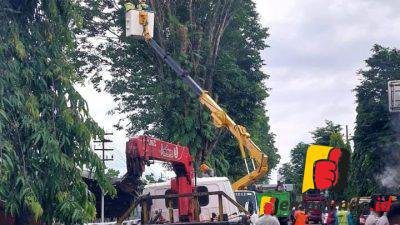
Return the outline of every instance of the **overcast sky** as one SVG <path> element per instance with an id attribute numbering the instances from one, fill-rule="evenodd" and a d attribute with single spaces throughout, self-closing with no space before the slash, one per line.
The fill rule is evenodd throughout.
<path id="1" fill-rule="evenodd" d="M 267 64 L 264 69 L 271 77 L 266 83 L 271 89 L 270 97 L 267 101 L 267 107 L 271 121 L 272 130 L 276 135 L 276 144 L 282 157 L 282 162 L 288 161 L 291 148 L 301 141 L 307 142 L 311 141 L 310 131 L 323 124 L 326 118 L 344 126 L 349 125 L 351 134 L 353 133 L 355 118 L 355 99 L 353 90 L 358 83 L 357 71 L 364 67 L 364 60 L 370 56 L 370 50 L 375 43 L 391 47 L 400 47 L 400 1 L 396 0 L 271 0 L 257 0 L 257 7 L 261 17 L 262 24 L 270 28 L 270 37 L 267 41 L 271 47 L 263 51 L 263 57 Z"/>
<path id="2" fill-rule="evenodd" d="M 282 162 L 288 162 L 291 148 L 301 141 L 307 142 L 311 141 L 310 131 L 324 124 L 324 120 L 328 119 L 343 125 L 349 125 L 351 135 L 353 131 L 355 118 L 355 100 L 353 90 L 358 82 L 356 72 L 364 66 L 363 60 L 369 57 L 372 46 L 376 43 L 390 47 L 400 47 L 400 0 L 395 0 L 256 0 L 258 10 L 263 26 L 269 27 L 270 37 L 267 41 L 270 47 L 261 53 L 266 63 L 264 71 L 270 75 L 270 79 L 266 81 L 266 85 L 272 89 L 266 105 L 272 130 L 276 135 L 276 144 L 282 157 Z M 98 94 L 88 86 L 79 90 L 88 101 L 90 110 L 96 121 L 100 123 L 107 131 L 113 131 L 112 124 L 118 120 L 113 116 L 107 116 L 106 112 L 114 107 L 114 103 L 111 97 L 106 94 Z M 114 132 L 114 156 L 115 160 L 107 165 L 125 172 L 125 162 L 124 151 L 126 138 L 124 132 Z M 158 167 L 149 169 L 152 173 L 160 173 Z"/>

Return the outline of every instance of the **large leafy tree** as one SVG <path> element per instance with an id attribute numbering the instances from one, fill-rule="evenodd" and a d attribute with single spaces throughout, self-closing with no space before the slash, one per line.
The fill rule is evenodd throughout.
<path id="1" fill-rule="evenodd" d="M 82 169 L 91 169 L 104 190 L 112 193 L 113 189 L 105 177 L 103 164 L 90 148 L 90 140 L 97 134 L 101 134 L 101 130 L 89 115 L 87 105 L 73 85 L 82 80 L 77 76 L 75 64 L 71 57 L 74 53 L 75 45 L 74 31 L 78 31 L 82 24 L 82 8 L 71 0 L 58 1 L 54 0 L 2 0 L 0 4 L 0 199 L 5 201 L 5 209 L 16 217 L 16 224 L 28 224 L 28 218 L 39 219 L 49 224 L 56 220 L 70 225 L 93 219 L 95 215 L 93 199 L 81 177 Z"/>
<path id="2" fill-rule="evenodd" d="M 360 71 L 361 84 L 355 89 L 357 100 L 357 109 L 356 128 L 354 136 L 354 153 L 352 159 L 351 180 L 351 189 L 354 195 L 366 195 L 379 192 L 384 191 L 384 185 L 387 188 L 398 188 L 400 183 L 398 179 L 399 175 L 397 172 L 400 168 L 396 167 L 400 159 L 399 155 L 398 134 L 399 130 L 398 121 L 398 114 L 390 114 L 388 108 L 388 97 L 387 93 L 388 85 L 388 81 L 400 79 L 400 51 L 396 49 L 385 48 L 376 44 L 372 50 L 372 56 L 366 60 L 366 69 Z"/>
<path id="3" fill-rule="evenodd" d="M 336 146 L 329 145 L 332 143 L 330 142 L 335 142 L 339 141 L 336 139 L 342 140 L 343 137 L 341 133 L 342 129 L 340 124 L 335 124 L 331 121 L 327 120 L 325 122 L 325 126 L 316 128 L 311 134 L 313 139 L 314 144 L 329 146 L 336 147 L 343 147 L 341 146 Z M 333 134 L 334 140 L 331 140 L 332 136 Z"/>
<path id="4" fill-rule="evenodd" d="M 267 29 L 260 26 L 254 2 L 250 0 L 230 1 L 221 0 L 211 1 L 200 0 L 178 1 L 163 1 L 155 0 L 149 2 L 156 13 L 155 40 L 186 68 L 194 79 L 213 96 L 220 105 L 239 123 L 248 127 L 254 140 L 269 157 L 269 168 L 274 168 L 279 159 L 274 146 L 274 138 L 270 131 L 269 120 L 266 114 L 264 101 L 268 95 L 267 90 L 263 83 L 268 77 L 261 70 L 263 63 L 259 52 L 266 47 Z M 235 163 L 241 161 L 236 143 L 227 130 L 214 128 L 208 110 L 201 106 L 198 100 L 176 75 L 165 64 L 162 60 L 158 59 L 144 41 L 124 37 L 124 11 L 114 4 L 111 14 L 103 13 L 100 17 L 103 22 L 100 27 L 111 27 L 102 34 L 108 38 L 108 42 L 98 45 L 101 55 L 100 60 L 96 61 L 95 54 L 88 58 L 92 66 L 87 68 L 96 74 L 91 79 L 96 82 L 100 81 L 99 70 L 93 70 L 103 63 L 110 66 L 111 78 L 105 82 L 106 90 L 114 96 L 119 106 L 114 110 L 127 116 L 129 134 L 135 134 L 143 130 L 163 139 L 189 146 L 198 164 L 207 160 L 216 170 L 218 175 L 227 175 L 234 179 L 244 173 Z"/>
<path id="5" fill-rule="evenodd" d="M 303 142 L 299 142 L 291 151 L 290 157 L 290 162 L 283 164 L 281 168 L 280 167 L 279 172 L 282 176 L 282 181 L 285 183 L 294 184 L 294 191 L 296 195 L 300 195 L 301 193 L 303 177 L 305 162 L 306 153 L 309 146 L 310 145 Z"/>

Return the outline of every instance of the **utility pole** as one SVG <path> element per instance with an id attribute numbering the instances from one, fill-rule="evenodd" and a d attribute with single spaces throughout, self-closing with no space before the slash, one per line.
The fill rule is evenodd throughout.
<path id="1" fill-rule="evenodd" d="M 112 133 L 105 133 L 104 136 L 104 138 L 99 140 L 95 140 L 94 143 L 101 143 L 101 148 L 94 148 L 95 151 L 101 151 L 101 159 L 104 165 L 106 161 L 112 161 L 113 159 L 113 155 L 111 155 L 111 158 L 107 158 L 109 157 L 105 154 L 108 150 L 110 152 L 114 150 L 114 149 L 105 147 L 106 143 L 112 143 L 112 140 L 106 138 L 106 136 L 109 136 L 114 134 Z M 104 220 L 104 193 L 102 189 L 101 198 L 101 221 L 103 224 Z"/>
<path id="2" fill-rule="evenodd" d="M 349 136 L 348 125 L 345 126 L 346 130 L 346 145 L 349 145 Z"/>

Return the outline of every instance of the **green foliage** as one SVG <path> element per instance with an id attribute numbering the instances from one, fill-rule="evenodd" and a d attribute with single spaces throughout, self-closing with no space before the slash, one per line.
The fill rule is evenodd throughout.
<path id="1" fill-rule="evenodd" d="M 119 177 L 119 173 L 121 173 L 117 170 L 109 168 L 108 170 L 107 168 L 106 176 L 110 179 L 114 179 Z"/>
<path id="2" fill-rule="evenodd" d="M 155 173 L 151 173 L 149 174 L 145 174 L 145 183 L 149 184 L 156 183 L 164 182 L 167 181 L 162 178 L 163 177 L 156 178 L 154 174 Z"/>
<path id="3" fill-rule="evenodd" d="M 329 146 L 334 147 L 345 148 L 347 147 L 347 143 L 346 145 L 343 139 L 343 135 L 339 132 L 336 132 L 336 131 L 332 133 L 331 134 L 329 138 Z"/>
<path id="4" fill-rule="evenodd" d="M 311 132 L 314 143 L 315 144 L 328 146 L 330 145 L 332 134 L 333 138 L 337 139 L 338 138 L 342 139 L 344 137 L 341 133 L 342 129 L 340 125 L 339 124 L 335 124 L 331 121 L 327 120 L 325 122 L 325 126 L 323 127 L 317 127 L 315 131 Z M 335 147 L 337 146 L 333 146 L 331 147 Z"/>
<path id="5" fill-rule="evenodd" d="M 24 1 L 5 0 L 0 2 L 0 145 L 0 199 L 5 201 L 5 210 L 16 216 L 17 224 L 25 224 L 28 216 L 48 222 L 58 221 L 68 224 L 82 223 L 95 217 L 93 198 L 81 176 L 82 169 L 91 169 L 104 190 L 113 195 L 115 191 L 104 175 L 104 166 L 97 156 L 91 151 L 90 140 L 96 135 L 101 135 L 102 131 L 89 116 L 86 102 L 74 88 L 74 83 L 81 80 L 77 75 L 72 56 L 75 55 L 75 40 L 74 36 L 82 8 L 73 1 L 40 0 Z"/>
<path id="6" fill-rule="evenodd" d="M 302 142 L 299 142 L 291 151 L 291 158 L 289 163 L 287 163 L 283 164 L 281 168 L 280 167 L 279 172 L 282 176 L 283 182 L 285 183 L 289 183 L 294 184 L 294 192 L 296 195 L 300 195 L 302 186 L 303 177 L 306 153 L 309 146 L 309 144 L 306 144 Z"/>
<path id="7" fill-rule="evenodd" d="M 396 80 L 400 79 L 400 51 L 396 49 L 385 48 L 376 44 L 372 50 L 372 56 L 366 60 L 366 69 L 359 72 L 362 83 L 355 88 L 357 100 L 357 109 L 356 127 L 354 137 L 354 153 L 352 159 L 352 166 L 350 176 L 350 189 L 353 195 L 362 196 L 380 192 L 384 190 L 380 181 L 380 175 L 385 173 L 385 166 L 398 165 L 398 158 L 393 157 L 399 149 L 397 136 L 398 134 L 398 115 L 391 116 L 388 109 L 387 83 L 391 80 Z M 386 177 L 390 174 L 386 173 Z"/>
<path id="8" fill-rule="evenodd" d="M 261 27 L 254 2 L 250 0 L 230 1 L 152 1 L 152 8 L 156 11 L 155 40 L 188 70 L 193 78 L 203 87 L 210 92 L 214 99 L 240 124 L 244 124 L 251 132 L 253 139 L 269 157 L 269 166 L 272 170 L 279 160 L 274 143 L 274 138 L 270 131 L 269 119 L 266 115 L 264 100 L 269 96 L 263 83 L 268 77 L 261 70 L 263 63 L 259 52 L 267 47 L 265 40 L 268 36 L 267 29 Z M 111 79 L 105 81 L 105 89 L 114 96 L 115 101 L 119 103 L 115 111 L 125 114 L 129 123 L 128 132 L 134 134 L 143 131 L 165 140 L 188 146 L 198 165 L 206 160 L 215 168 L 218 175 L 227 175 L 234 179 L 246 173 L 239 155 L 237 143 L 227 131 L 215 128 L 211 121 L 210 114 L 207 109 L 200 105 L 199 101 L 183 83 L 152 51 L 144 42 L 125 37 L 117 32 L 117 37 L 108 38 L 107 43 L 101 44 L 86 61 L 90 62 L 89 70 L 106 63 L 111 69 Z M 103 13 L 101 27 L 115 27 L 119 31 L 124 30 L 124 11 L 114 6 L 111 14 Z M 102 79 L 98 75 L 102 71 L 96 70 L 92 79 L 95 83 Z M 96 54 L 101 56 L 96 59 Z"/>

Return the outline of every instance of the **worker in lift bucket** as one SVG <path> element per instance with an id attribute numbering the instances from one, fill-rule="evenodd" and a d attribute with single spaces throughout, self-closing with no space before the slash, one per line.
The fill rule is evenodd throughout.
<path id="1" fill-rule="evenodd" d="M 140 10 L 150 11 L 150 7 L 149 6 L 146 2 L 146 0 L 139 0 L 139 4 L 137 5 L 137 9 Z"/>
<path id="2" fill-rule="evenodd" d="M 256 225 L 280 225 L 279 221 L 276 216 L 272 215 L 274 214 L 274 204 L 270 202 L 267 202 L 264 206 L 264 215 L 259 218 L 255 224 Z"/>

